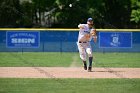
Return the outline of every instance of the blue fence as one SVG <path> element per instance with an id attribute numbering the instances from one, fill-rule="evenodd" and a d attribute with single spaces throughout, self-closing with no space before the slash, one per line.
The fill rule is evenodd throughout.
<path id="1" fill-rule="evenodd" d="M 72 31 L 74 30 L 67 30 L 69 31 L 61 30 L 63 31 L 53 30 L 38 30 L 40 35 L 40 43 L 39 47 L 35 48 L 10 48 L 6 46 L 6 35 L 7 31 L 11 31 L 9 30 L 1 30 L 0 33 L 0 52 L 78 52 L 77 44 L 76 44 L 78 36 L 78 30 Z M 132 43 L 132 47 L 126 48 L 117 47 L 109 48 L 104 48 L 99 46 L 99 38 L 98 41 L 95 45 L 92 40 L 91 43 L 91 44 L 93 48 L 93 51 L 100 52 L 140 52 L 140 32 L 138 31 L 133 32 L 134 31 L 130 31 L 128 32 L 132 32 Z M 100 31 L 96 30 L 99 32 L 97 33 L 98 37 L 100 37 L 99 35 Z M 37 31 L 35 30 L 28 30 L 31 31 Z M 104 31 L 107 32 L 112 32 L 110 31 Z M 113 32 L 111 33 L 115 33 L 117 32 Z M 13 30 L 16 31 L 18 30 Z M 27 29 L 26 31 L 28 31 Z"/>

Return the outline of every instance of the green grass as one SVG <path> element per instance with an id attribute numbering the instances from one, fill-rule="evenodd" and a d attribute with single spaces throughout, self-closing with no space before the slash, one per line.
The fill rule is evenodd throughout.
<path id="1" fill-rule="evenodd" d="M 42 67 L 47 66 L 65 66 L 63 67 L 68 66 L 71 64 L 72 60 L 72 58 L 70 58 L 74 55 L 71 53 L 49 53 L 45 52 L 47 53 L 39 52 L 24 52 L 23 54 L 21 53 L 17 53 L 19 52 L 15 53 L 10 52 L 8 53 L 0 53 L 0 66 L 44 66 Z"/>
<path id="2" fill-rule="evenodd" d="M 103 67 L 101 66 L 110 67 L 138 67 L 139 69 L 140 65 L 140 53 L 95 53 L 95 60 L 96 66 L 101 67 L 99 66 Z"/>
<path id="3" fill-rule="evenodd" d="M 0 67 L 4 67 L 10 66 L 14 67 L 14 66 L 18 67 L 29 66 L 34 66 L 51 67 L 68 67 L 73 63 L 71 62 L 76 61 L 75 65 L 78 66 L 82 66 L 82 63 L 80 58 L 79 57 L 79 53 L 65 53 L 47 52 L 26 52 L 22 53 L 10 52 L 0 52 Z M 93 54 L 95 58 L 94 60 L 95 64 L 94 66 L 99 67 L 140 67 L 140 53 L 99 53 L 95 52 Z"/>
<path id="4" fill-rule="evenodd" d="M 55 79 L 57 80 L 51 79 L 4 79 L 0 78 L 0 93 L 139 93 L 140 89 L 140 79 Z"/>

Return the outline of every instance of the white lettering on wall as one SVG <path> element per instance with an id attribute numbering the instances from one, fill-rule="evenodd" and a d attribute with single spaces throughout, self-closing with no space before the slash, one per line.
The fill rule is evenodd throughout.
<path id="1" fill-rule="evenodd" d="M 35 39 L 29 38 L 14 38 L 10 39 L 13 40 L 10 42 L 15 43 L 23 43 L 27 44 L 28 42 L 28 44 L 33 43 L 35 43 Z"/>

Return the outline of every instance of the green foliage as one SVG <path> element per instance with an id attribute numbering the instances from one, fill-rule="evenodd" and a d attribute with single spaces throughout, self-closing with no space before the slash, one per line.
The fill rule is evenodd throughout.
<path id="1" fill-rule="evenodd" d="M 15 27 L 17 25 L 20 18 L 19 12 L 17 12 L 21 10 L 20 9 L 19 0 L 1 0 L 0 3 L 0 27 Z"/>
<path id="2" fill-rule="evenodd" d="M 132 0 L 132 8 L 131 17 L 131 21 L 136 23 L 136 24 L 140 23 L 140 2 L 137 0 Z"/>
<path id="3" fill-rule="evenodd" d="M 140 21 L 140 9 L 136 10 L 132 10 L 131 17 L 132 17 L 131 20 L 132 21 L 136 22 L 134 23 L 139 23 Z"/>
<path id="4" fill-rule="evenodd" d="M 0 3 L 0 22 L 1 20 L 0 26 L 3 27 L 30 27 L 49 27 L 60 28 L 58 27 L 65 28 L 77 28 L 78 23 L 86 23 L 86 19 L 89 17 L 93 17 L 95 24 L 96 28 L 139 28 L 140 16 L 139 17 L 140 11 L 140 4 L 139 0 L 1 0 Z M 68 5 L 72 5 L 71 7 Z M 20 1 L 21 3 L 18 2 Z"/>
<path id="5" fill-rule="evenodd" d="M 28 26 L 32 26 L 32 22 L 33 18 L 32 18 L 34 10 L 33 9 L 33 4 L 27 1 L 23 1 L 25 2 L 22 2 L 21 8 L 23 13 L 24 14 L 20 16 L 22 16 L 21 20 L 21 24 L 27 27 Z"/>

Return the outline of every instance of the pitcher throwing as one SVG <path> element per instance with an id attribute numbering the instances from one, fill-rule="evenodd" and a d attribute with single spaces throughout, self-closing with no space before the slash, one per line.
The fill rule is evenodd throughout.
<path id="1" fill-rule="evenodd" d="M 88 18 L 87 20 L 87 24 L 79 24 L 78 27 L 80 29 L 78 38 L 78 42 L 77 43 L 80 56 L 81 60 L 82 59 L 85 71 L 86 69 L 87 71 L 87 61 L 86 63 L 87 58 L 86 60 L 87 56 L 85 55 L 88 55 L 89 62 L 88 71 L 89 72 L 93 71 L 92 70 L 92 63 L 93 57 L 92 52 L 92 48 L 90 44 L 90 42 L 92 39 L 92 37 L 94 41 L 96 44 L 97 38 L 96 34 L 96 30 L 97 29 L 93 28 L 94 22 L 93 24 L 93 19 L 92 18 Z"/>

